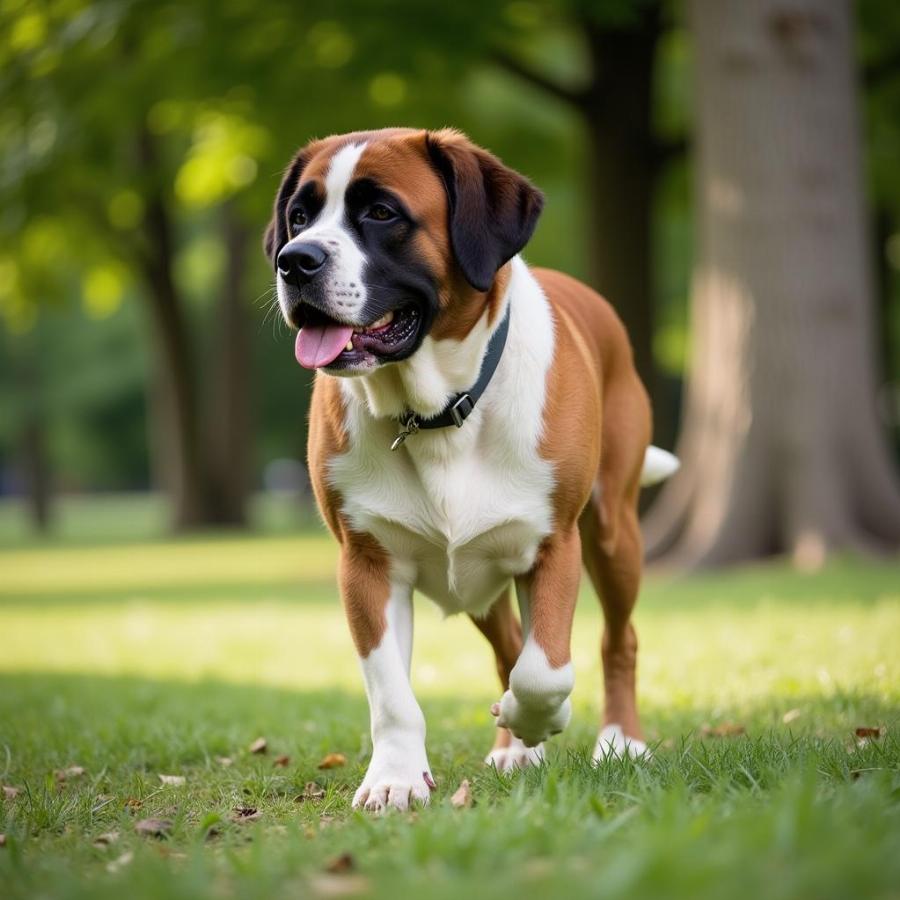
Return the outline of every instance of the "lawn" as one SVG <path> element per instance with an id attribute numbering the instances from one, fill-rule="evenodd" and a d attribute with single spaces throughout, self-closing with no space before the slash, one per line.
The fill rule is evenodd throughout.
<path id="1" fill-rule="evenodd" d="M 83 529 L 68 520 L 61 541 L 27 541 L 12 525 L 8 508 L 0 511 L 0 781 L 15 790 L 0 798 L 0 897 L 166 898 L 327 896 L 536 897 L 900 898 L 900 564 L 843 560 L 812 576 L 769 565 L 693 578 L 648 576 L 637 616 L 641 645 L 640 696 L 653 759 L 588 763 L 597 721 L 600 678 L 596 651 L 600 622 L 596 604 L 586 591 L 578 608 L 573 649 L 577 673 L 573 724 L 552 746 L 544 767 L 504 778 L 480 765 L 491 739 L 490 703 L 499 697 L 488 647 L 466 619 L 443 619 L 421 599 L 412 677 L 428 721 L 430 759 L 439 786 L 428 809 L 376 818 L 349 810 L 369 752 L 367 703 L 333 583 L 335 552 L 329 538 L 314 530 L 299 531 L 284 517 L 257 534 L 207 535 L 173 543 L 157 535 L 160 518 L 126 516 L 112 504 Z M 464 778 L 470 780 L 473 807 L 454 809 L 449 799 Z M 134 825 L 145 819 L 167 820 L 165 837 L 138 834 Z M 319 769 L 326 754 L 343 754 L 345 765 Z M 855 738 L 856 728 L 879 728 L 879 737 Z M 268 752 L 251 754 L 249 745 L 262 735 Z M 163 784 L 159 775 L 181 776 L 183 784 Z"/>

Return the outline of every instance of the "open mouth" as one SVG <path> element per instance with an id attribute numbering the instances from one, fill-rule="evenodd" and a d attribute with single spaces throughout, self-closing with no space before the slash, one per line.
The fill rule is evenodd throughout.
<path id="1" fill-rule="evenodd" d="M 396 310 L 390 311 L 375 321 L 365 326 L 356 326 L 336 321 L 312 306 L 305 306 L 303 324 L 297 336 L 295 350 L 297 361 L 307 369 L 324 368 L 340 369 L 366 366 L 400 357 L 414 345 L 421 323 L 421 312 L 416 304 L 410 303 Z"/>

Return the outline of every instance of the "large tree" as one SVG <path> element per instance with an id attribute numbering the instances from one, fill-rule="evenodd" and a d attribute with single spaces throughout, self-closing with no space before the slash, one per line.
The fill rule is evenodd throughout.
<path id="1" fill-rule="evenodd" d="M 800 566 L 817 566 L 831 550 L 898 546 L 900 539 L 900 492 L 874 406 L 877 382 L 870 250 L 867 238 L 851 10 L 847 0 L 692 0 L 689 6 L 695 75 L 696 129 L 696 257 L 692 303 L 692 350 L 684 427 L 678 449 L 684 468 L 665 490 L 646 523 L 650 552 L 692 566 L 718 564 L 780 552 L 791 554 Z"/>
<path id="2" fill-rule="evenodd" d="M 674 424 L 674 412 L 667 401 L 652 349 L 656 319 L 653 294 L 655 258 L 652 226 L 655 192 L 659 178 L 669 160 L 683 150 L 683 140 L 661 137 L 654 122 L 655 84 L 659 41 L 670 21 L 662 0 L 637 0 L 600 4 L 582 0 L 572 0 L 563 7 L 566 26 L 577 35 L 584 49 L 585 64 L 580 75 L 574 78 L 549 71 L 547 65 L 527 57 L 520 48 L 499 47 L 492 56 L 498 63 L 524 81 L 565 104 L 578 117 L 585 139 L 584 202 L 586 206 L 586 248 L 591 283 L 610 300 L 626 325 L 634 351 L 636 365 L 653 400 L 657 440 L 669 442 Z M 547 24 L 542 17 L 526 35 L 538 46 L 537 34 Z"/>

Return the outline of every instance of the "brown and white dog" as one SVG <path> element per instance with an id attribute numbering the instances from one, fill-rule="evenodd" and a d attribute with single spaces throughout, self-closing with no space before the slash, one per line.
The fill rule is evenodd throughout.
<path id="1" fill-rule="evenodd" d="M 663 479 L 678 466 L 674 457 L 650 445 L 650 409 L 623 326 L 608 303 L 586 286 L 559 272 L 529 268 L 518 255 L 533 232 L 544 198 L 528 181 L 456 131 L 388 129 L 315 140 L 296 155 L 280 187 L 264 245 L 276 271 L 278 303 L 286 320 L 299 329 L 295 350 L 300 365 L 317 370 L 310 414 L 309 467 L 323 519 L 340 543 L 339 587 L 364 676 L 371 713 L 373 756 L 353 804 L 373 811 L 427 801 L 434 785 L 426 753 L 424 718 L 409 683 L 415 589 L 428 596 L 447 614 L 465 612 L 492 644 L 504 693 L 492 708 L 499 730 L 486 762 L 504 770 L 542 759 L 542 743 L 567 725 L 574 678 L 569 641 L 583 562 L 599 596 L 606 622 L 601 646 L 605 683 L 605 714 L 594 756 L 645 752 L 635 701 L 636 638 L 630 619 L 638 591 L 643 556 L 636 507 L 640 485 Z M 497 368 L 466 419 L 438 429 L 427 424 L 478 383 L 484 366 Z M 523 625 L 515 618 L 509 598 L 514 581 Z"/>

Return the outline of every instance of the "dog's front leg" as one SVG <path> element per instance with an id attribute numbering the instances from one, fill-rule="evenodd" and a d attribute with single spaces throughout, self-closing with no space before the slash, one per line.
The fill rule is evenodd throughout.
<path id="1" fill-rule="evenodd" d="M 499 726 L 505 726 L 527 746 L 533 747 L 562 730 L 568 723 L 571 713 L 570 694 L 574 685 L 574 673 L 570 658 L 571 630 L 581 571 L 580 538 L 575 526 L 549 537 L 540 549 L 535 565 L 529 573 L 515 580 L 526 639 L 521 654 L 510 674 L 509 688 L 492 710 Z"/>
<path id="2" fill-rule="evenodd" d="M 370 711 L 373 752 L 365 778 L 354 795 L 353 806 L 379 812 L 390 807 L 405 811 L 414 802 L 427 803 L 434 784 L 425 752 L 425 719 L 412 691 L 409 679 L 413 629 L 412 590 L 392 573 L 387 555 L 376 545 L 368 541 L 351 543 L 342 548 L 340 570 L 341 592 L 351 632 L 360 657 Z"/>

